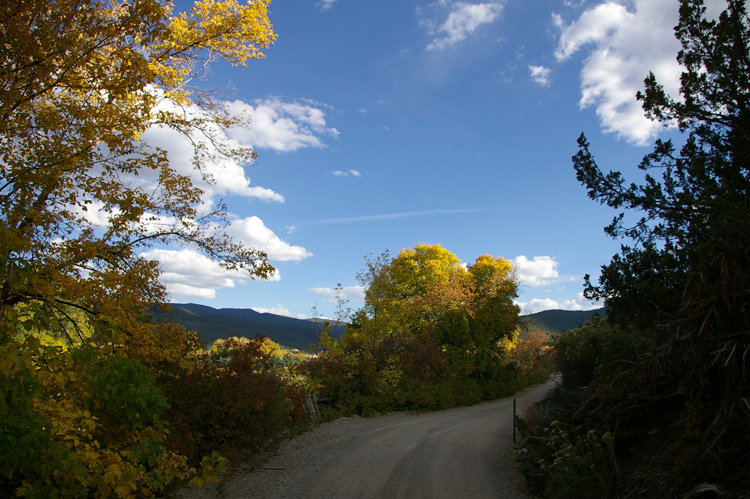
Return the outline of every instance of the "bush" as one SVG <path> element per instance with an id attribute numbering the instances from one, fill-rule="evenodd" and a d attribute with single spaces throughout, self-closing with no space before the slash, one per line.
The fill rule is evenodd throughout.
<path id="1" fill-rule="evenodd" d="M 193 474 L 182 457 L 166 447 L 166 428 L 161 417 L 168 406 L 148 368 L 137 361 L 105 354 L 100 350 L 85 346 L 72 347 L 66 350 L 58 346 L 44 346 L 34 337 L 21 342 L 7 341 L 0 350 L 0 490 L 24 497 L 96 497 L 127 496 L 152 497 L 175 481 L 189 478 Z"/>
<path id="2" fill-rule="evenodd" d="M 616 360 L 623 361 L 636 357 L 637 350 L 643 342 L 639 335 L 631 331 L 625 331 L 610 325 L 596 316 L 592 321 L 577 329 L 568 331 L 560 335 L 554 345 L 554 354 L 557 368 L 562 374 L 564 387 L 571 389 L 589 385 L 593 379 L 598 368 Z"/>
<path id="3" fill-rule="evenodd" d="M 271 444 L 276 436 L 302 418 L 303 394 L 293 387 L 285 384 L 265 346 L 265 338 L 260 337 L 250 341 L 238 343 L 233 350 L 231 359 L 225 361 L 213 360 L 208 356 L 198 358 L 190 368 L 168 374 L 161 379 L 162 390 L 167 394 L 171 409 L 165 414 L 172 428 L 169 437 L 170 445 L 189 458 L 191 463 L 197 464 L 201 458 L 216 450 L 230 458 L 238 458 L 252 451 L 264 448 Z"/>
<path id="4" fill-rule="evenodd" d="M 546 496 L 557 499 L 601 499 L 612 497 L 616 483 L 616 463 L 614 455 L 613 438 L 609 432 L 599 436 L 595 430 L 589 430 L 585 435 L 573 437 L 560 422 L 554 421 L 546 431 L 549 439 L 547 444 L 551 452 L 551 462 L 542 465 L 542 470 L 548 472 L 549 478 Z"/>
<path id="5" fill-rule="evenodd" d="M 530 406 L 525 412 L 525 417 L 515 420 L 522 439 L 518 453 L 521 468 L 530 489 L 537 496 L 551 498 L 604 498 L 613 496 L 618 475 L 614 452 L 614 440 L 610 433 L 591 430 L 585 434 L 581 434 L 583 426 L 571 426 L 560 421 L 571 420 L 571 415 L 580 406 L 582 390 L 570 391 L 558 387 L 545 398 Z"/>

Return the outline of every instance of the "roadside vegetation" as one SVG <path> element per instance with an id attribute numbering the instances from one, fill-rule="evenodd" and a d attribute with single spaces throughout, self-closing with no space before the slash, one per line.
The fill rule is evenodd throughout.
<path id="1" fill-rule="evenodd" d="M 317 359 L 286 351 L 266 338 L 232 338 L 214 343 L 208 352 L 197 335 L 176 324 L 152 322 L 152 308 L 168 301 L 156 262 L 142 256 L 150 249 L 181 243 L 227 268 L 262 280 L 274 272 L 264 253 L 226 238 L 227 215 L 222 205 L 202 205 L 202 188 L 210 185 L 212 160 L 228 157 L 241 163 L 253 162 L 255 153 L 229 144 L 221 131 L 244 122 L 192 86 L 218 57 L 239 65 L 259 56 L 275 38 L 267 17 L 267 2 L 202 1 L 183 13 L 173 13 L 168 2 L 144 0 L 138 2 L 18 1 L 2 2 L 0 24 L 4 37 L 0 53 L 0 325 L 0 491 L 20 497 L 155 497 L 186 481 L 195 487 L 219 478 L 230 461 L 262 449 L 306 425 L 305 396 L 315 392 L 328 400 L 326 416 L 409 408 L 429 409 L 471 403 L 502 394 L 547 375 L 541 355 L 544 338 L 517 339 L 518 309 L 512 302 L 517 287 L 507 261 L 485 255 L 465 269 L 454 255 L 438 246 L 422 245 L 367 268 L 368 308 L 346 318 L 347 331 L 340 341 L 323 334 Z M 165 152 L 140 141 L 143 133 L 153 127 L 178 131 L 194 145 L 193 165 L 206 185 L 171 165 Z"/>
<path id="2" fill-rule="evenodd" d="M 365 307 L 348 315 L 346 332 L 337 340 L 323 330 L 316 358 L 299 365 L 299 372 L 310 379 L 312 391 L 323 399 L 322 412 L 327 417 L 354 414 L 364 415 L 393 410 L 430 410 L 471 404 L 512 394 L 523 387 L 546 380 L 550 373 L 547 351 L 547 335 L 535 332 L 520 332 L 518 308 L 512 301 L 516 296 L 517 283 L 510 262 L 500 257 L 481 255 L 473 264 L 465 265 L 452 253 L 438 245 L 419 244 L 412 248 L 403 250 L 394 258 L 387 252 L 377 257 L 368 257 L 359 278 L 365 289 Z"/>
<path id="3" fill-rule="evenodd" d="M 159 280 L 158 263 L 143 256 L 149 250 L 174 244 L 190 247 L 223 266 L 260 279 L 274 271 L 263 253 L 226 237 L 227 214 L 223 204 L 202 205 L 204 189 L 210 186 L 212 163 L 225 157 L 246 165 L 254 160 L 255 152 L 228 142 L 224 131 L 243 122 L 197 86 L 212 62 L 222 59 L 237 66 L 260 57 L 275 37 L 267 15 L 268 0 L 258 0 L 242 5 L 233 0 L 200 0 L 182 12 L 173 11 L 173 2 L 145 0 L 123 2 L 10 0 L 0 3 L 0 201 L 0 491 L 19 497 L 150 497 L 162 493 L 179 480 L 198 485 L 217 476 L 225 466 L 226 430 L 203 428 L 202 434 L 181 431 L 210 413 L 204 422 L 247 423 L 236 437 L 244 444 L 255 446 L 275 428 L 291 425 L 295 416 L 294 393 L 271 375 L 270 358 L 256 341 L 225 365 L 206 362 L 199 339 L 175 324 L 152 324 L 149 313 L 153 305 L 167 302 L 166 290 Z M 146 130 L 154 128 L 178 133 L 195 147 L 189 173 L 170 163 L 166 152 L 141 141 Z M 260 400 L 232 396 L 246 389 L 260 395 Z"/>
<path id="4" fill-rule="evenodd" d="M 534 491 L 545 497 L 747 497 L 750 481 L 747 457 L 750 453 L 750 204 L 750 89 L 747 78 L 750 67 L 750 23 L 744 1 L 729 0 L 718 19 L 707 18 L 702 0 L 682 0 L 676 34 L 683 47 L 677 58 L 683 66 L 680 99 L 667 96 L 652 74 L 645 79 L 645 92 L 638 95 L 649 118 L 680 127 L 680 142 L 659 141 L 639 166 L 645 176 L 640 183 L 628 183 L 620 172 L 602 172 L 595 162 L 588 142 L 582 135 L 573 161 L 578 176 L 592 199 L 622 211 L 605 231 L 627 241 L 603 270 L 597 285 L 587 280 L 586 296 L 606 301 L 607 321 L 598 320 L 560 336 L 555 343 L 556 364 L 563 377 L 563 387 L 533 409 L 521 425 L 526 438 L 521 452 L 524 471 Z"/>

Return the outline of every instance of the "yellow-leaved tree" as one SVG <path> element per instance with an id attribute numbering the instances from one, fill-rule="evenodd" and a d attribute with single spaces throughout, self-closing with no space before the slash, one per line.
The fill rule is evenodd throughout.
<path id="1" fill-rule="evenodd" d="M 512 302 L 517 296 L 517 278 L 511 265 L 505 258 L 482 255 L 472 264 L 463 265 L 456 255 L 441 246 L 421 243 L 401 251 L 397 257 L 391 258 L 387 252 L 375 259 L 367 259 L 368 267 L 358 276 L 365 289 L 365 307 L 354 317 L 360 328 L 352 328 L 348 334 L 376 338 L 387 336 L 412 336 L 437 342 L 452 363 L 471 373 L 478 372 L 498 359 L 499 341 L 513 333 L 518 324 L 518 306 Z"/>
<path id="2" fill-rule="evenodd" d="M 230 145 L 223 132 L 249 118 L 235 116 L 195 85 L 212 61 L 222 58 L 237 66 L 263 56 L 262 50 L 276 39 L 266 12 L 270 0 L 200 0 L 181 13 L 167 0 L 5 0 L 0 7 L 0 319 L 0 473 L 0 489 L 31 497 L 152 494 L 176 479 L 192 475 L 183 458 L 165 448 L 165 426 L 159 417 L 167 404 L 153 383 L 162 366 L 181 361 L 196 345 L 196 339 L 177 326 L 150 324 L 148 308 L 166 300 L 165 288 L 160 284 L 158 263 L 139 256 L 149 246 L 184 243 L 224 266 L 262 279 L 274 271 L 263 252 L 238 244 L 223 234 L 228 218 L 220 203 L 210 210 L 202 201 L 202 186 L 170 164 L 166 151 L 140 140 L 147 129 L 162 128 L 185 134 L 194 146 L 192 164 L 209 184 L 212 180 L 206 168 L 221 155 L 246 164 L 255 158 L 253 150 Z M 205 471 L 217 464 L 206 462 Z"/>
<path id="3" fill-rule="evenodd" d="M 328 398 L 330 410 L 340 414 L 393 410 L 442 408 L 469 404 L 511 393 L 532 379 L 505 367 L 508 359 L 506 344 L 515 337 L 519 321 L 519 308 L 512 300 L 517 297 L 517 278 L 511 263 L 502 257 L 482 255 L 472 264 L 463 264 L 457 256 L 442 246 L 422 243 L 402 250 L 393 258 L 387 250 L 378 257 L 366 256 L 366 267 L 356 276 L 364 289 L 364 307 L 350 315 L 345 333 L 337 339 L 323 333 L 318 357 L 302 364 L 299 369 L 314 381 L 313 388 Z"/>

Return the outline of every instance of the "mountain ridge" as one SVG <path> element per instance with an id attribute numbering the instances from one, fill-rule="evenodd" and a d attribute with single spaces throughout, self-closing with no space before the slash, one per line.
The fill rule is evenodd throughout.
<path id="1" fill-rule="evenodd" d="M 153 312 L 154 319 L 158 322 L 172 321 L 182 325 L 189 330 L 197 332 L 202 342 L 209 345 L 217 339 L 224 339 L 235 336 L 243 336 L 251 338 L 259 334 L 267 336 L 274 341 L 286 347 L 302 350 L 308 350 L 310 346 L 317 343 L 322 324 L 318 321 L 307 319 L 297 319 L 285 316 L 260 312 L 247 308 L 218 308 L 191 303 L 172 303 L 172 312 Z M 343 332 L 343 327 L 339 327 L 331 333 L 335 338 Z"/>
<path id="2" fill-rule="evenodd" d="M 258 312 L 249 308 L 217 308 L 191 303 L 170 303 L 173 310 L 168 313 L 153 311 L 156 322 L 172 321 L 182 325 L 189 330 L 197 332 L 203 343 L 210 345 L 217 339 L 224 339 L 235 336 L 253 337 L 259 334 L 267 336 L 274 341 L 288 348 L 295 348 L 301 350 L 309 350 L 312 345 L 318 343 L 318 337 L 322 327 L 322 319 L 299 319 L 275 314 Z M 578 327 L 591 319 L 596 315 L 605 316 L 603 309 L 588 311 L 549 310 L 521 316 L 521 322 L 525 331 L 542 331 L 552 338 L 567 330 Z M 332 336 L 338 337 L 345 331 L 341 325 L 332 332 Z"/>
<path id="3" fill-rule="evenodd" d="M 576 329 L 592 319 L 596 316 L 606 318 L 606 312 L 605 308 L 584 311 L 580 310 L 563 310 L 559 309 L 547 310 L 521 316 L 522 327 L 524 331 L 540 331 L 546 333 L 550 338 L 555 337 L 564 332 L 572 329 Z"/>

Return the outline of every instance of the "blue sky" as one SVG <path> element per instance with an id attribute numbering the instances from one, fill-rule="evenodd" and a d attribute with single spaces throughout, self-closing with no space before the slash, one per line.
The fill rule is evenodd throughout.
<path id="1" fill-rule="evenodd" d="M 224 271 L 188 248 L 155 248 L 143 256 L 160 259 L 164 281 L 175 302 L 194 302 L 216 307 L 250 308 L 297 317 L 311 317 L 313 305 L 324 318 L 335 313 L 334 289 L 339 282 L 350 307 L 362 307 L 362 291 L 355 277 L 368 254 L 396 253 L 418 243 L 440 244 L 468 263 L 487 253 L 513 261 L 521 283 L 518 301 L 524 313 L 548 309 L 596 309 L 581 296 L 584 274 L 595 275 L 620 246 L 602 231 L 616 213 L 591 201 L 576 180 L 571 161 L 579 134 L 585 132 L 601 167 L 631 173 L 656 137 L 672 132 L 645 119 L 634 96 L 650 69 L 675 96 L 680 70 L 674 59 L 679 48 L 671 30 L 677 22 L 677 0 L 592 1 L 538 0 L 458 1 L 432 0 L 274 0 L 270 6 L 270 19 L 278 36 L 263 60 L 251 61 L 243 69 L 217 63 L 207 86 L 232 88 L 223 97 L 231 110 L 250 112 L 252 125 L 232 131 L 227 139 L 255 148 L 260 158 L 251 166 L 225 162 L 214 169 L 216 184 L 206 188 L 206 202 L 225 200 L 233 221 L 229 230 L 237 239 L 266 251 L 278 272 L 270 281 L 255 281 Z M 153 131 L 146 139 L 168 149 L 173 164 L 183 160 L 179 139 Z"/>

